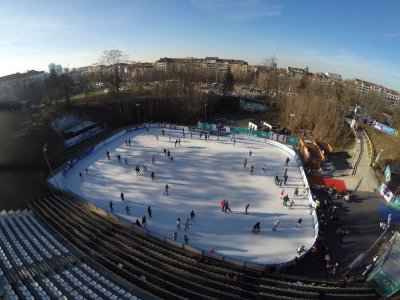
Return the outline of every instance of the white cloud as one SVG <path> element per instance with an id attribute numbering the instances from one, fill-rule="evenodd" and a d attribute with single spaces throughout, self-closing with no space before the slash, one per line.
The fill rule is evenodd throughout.
<path id="1" fill-rule="evenodd" d="M 395 37 L 400 35 L 400 33 L 396 32 L 397 33 L 392 33 L 382 35 L 385 37 Z"/>

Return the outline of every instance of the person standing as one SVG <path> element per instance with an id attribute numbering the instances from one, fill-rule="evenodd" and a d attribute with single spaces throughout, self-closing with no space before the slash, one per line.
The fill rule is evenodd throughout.
<path id="1" fill-rule="evenodd" d="M 162 130 L 162 134 L 164 137 L 165 133 L 164 129 L 162 129 Z"/>
<path id="2" fill-rule="evenodd" d="M 79 175 L 82 180 L 82 174 L 83 173 L 79 172 Z"/>
<path id="3" fill-rule="evenodd" d="M 142 219 L 142 224 L 143 228 L 146 228 L 148 226 L 146 216 L 143 216 Z"/>
<path id="4" fill-rule="evenodd" d="M 113 211 L 113 205 L 114 205 L 111 200 L 109 203 L 110 210 Z"/>
<path id="5" fill-rule="evenodd" d="M 283 189 L 280 194 L 280 197 L 283 198 L 284 196 L 285 190 Z"/>
<path id="6" fill-rule="evenodd" d="M 191 221 L 195 221 L 195 214 L 193 209 L 190 214 L 191 218 Z"/>
<path id="7" fill-rule="evenodd" d="M 288 175 L 285 175 L 284 178 L 284 184 L 285 186 L 288 179 Z"/>
<path id="8" fill-rule="evenodd" d="M 152 156 L 152 164 L 156 164 L 156 161 L 154 153 Z"/>
<path id="9" fill-rule="evenodd" d="M 168 159 L 170 159 L 171 154 L 169 150 L 167 152 Z"/>
<path id="10" fill-rule="evenodd" d="M 285 177 L 287 174 L 288 169 L 286 167 L 284 173 L 283 177 Z"/>
<path id="11" fill-rule="evenodd" d="M 287 167 L 290 160 L 289 157 L 288 156 L 285 163 L 285 167 L 286 165 Z"/>
<path id="12" fill-rule="evenodd" d="M 178 141 L 176 138 L 175 144 L 175 148 L 176 148 Z"/>
<path id="13" fill-rule="evenodd" d="M 117 156 L 119 163 L 121 163 L 121 157 L 119 153 Z"/>
<path id="14" fill-rule="evenodd" d="M 229 212 L 232 212 L 232 210 L 231 210 L 229 205 L 229 201 L 226 201 L 225 204 L 225 211 L 226 213 L 229 209 Z"/>
<path id="15" fill-rule="evenodd" d="M 164 196 L 167 195 L 168 197 L 169 194 L 168 189 L 169 191 L 169 186 L 167 183 L 165 186 Z"/>
<path id="16" fill-rule="evenodd" d="M 245 208 L 245 214 L 247 215 L 248 214 L 248 210 L 250 206 L 250 204 L 247 204 Z"/>
<path id="17" fill-rule="evenodd" d="M 157 141 L 158 143 L 159 139 L 158 135 L 155 135 L 156 139 L 156 143 Z"/>
<path id="18" fill-rule="evenodd" d="M 148 207 L 147 211 L 150 218 L 152 218 L 152 210 L 151 206 L 148 206 Z"/>
<path id="19" fill-rule="evenodd" d="M 131 146 L 131 139 L 129 137 L 128 142 L 128 146 Z"/>
<path id="20" fill-rule="evenodd" d="M 297 186 L 294 192 L 294 196 L 298 196 L 298 193 L 299 191 Z"/>
<path id="21" fill-rule="evenodd" d="M 250 169 L 250 175 L 254 175 L 254 166 L 252 165 Z"/>
<path id="22" fill-rule="evenodd" d="M 124 194 L 122 191 L 120 195 L 122 202 L 125 200 L 124 195 Z"/>
<path id="23" fill-rule="evenodd" d="M 267 170 L 266 165 L 264 165 L 262 169 L 264 174 L 266 174 Z"/>
<path id="24" fill-rule="evenodd" d="M 243 161 L 243 166 L 246 167 L 247 165 L 247 163 L 248 161 L 246 157 Z"/>
<path id="25" fill-rule="evenodd" d="M 184 236 L 184 240 L 187 245 L 189 241 L 189 239 L 188 235 L 185 234 Z"/>
<path id="26" fill-rule="evenodd" d="M 220 202 L 221 208 L 221 212 L 225 212 L 225 204 L 226 200 L 224 199 Z"/>
<path id="27" fill-rule="evenodd" d="M 139 176 L 140 174 L 140 167 L 138 165 L 135 167 L 136 175 Z"/>
<path id="28" fill-rule="evenodd" d="M 128 162 L 127 158 L 123 159 L 125 160 L 125 164 L 129 165 L 128 164 Z"/>
<path id="29" fill-rule="evenodd" d="M 110 154 L 108 150 L 107 149 L 106 154 L 109 161 L 110 159 Z"/>
<path id="30" fill-rule="evenodd" d="M 277 228 L 279 224 L 279 220 L 277 220 L 273 222 L 272 231 L 276 231 Z"/>
<path id="31" fill-rule="evenodd" d="M 177 235 L 178 237 L 176 230 L 173 234 L 173 240 L 176 241 L 177 239 Z"/>
<path id="32" fill-rule="evenodd" d="M 153 183 L 155 180 L 155 174 L 153 170 L 151 173 L 151 179 Z"/>
<path id="33" fill-rule="evenodd" d="M 165 156 L 167 156 L 167 150 L 165 148 L 163 149 Z"/>
<path id="34" fill-rule="evenodd" d="M 252 155 L 252 151 L 250 149 L 249 154 L 250 158 Z"/>
<path id="35" fill-rule="evenodd" d="M 176 222 L 176 227 L 180 232 L 181 228 L 181 222 L 179 217 Z"/>
<path id="36" fill-rule="evenodd" d="M 131 215 L 130 208 L 131 207 L 127 206 L 125 208 L 127 215 Z"/>
<path id="37" fill-rule="evenodd" d="M 189 219 L 187 219 L 184 224 L 185 225 L 184 229 L 185 231 L 189 230 L 189 225 L 191 225 Z"/>

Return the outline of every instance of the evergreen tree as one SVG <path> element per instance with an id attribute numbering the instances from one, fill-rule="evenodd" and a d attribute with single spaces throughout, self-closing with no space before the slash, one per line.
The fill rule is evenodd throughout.
<path id="1" fill-rule="evenodd" d="M 231 71 L 230 66 L 228 66 L 225 75 L 223 85 L 223 91 L 225 95 L 228 91 L 229 92 L 233 91 L 234 85 L 234 77 Z"/>

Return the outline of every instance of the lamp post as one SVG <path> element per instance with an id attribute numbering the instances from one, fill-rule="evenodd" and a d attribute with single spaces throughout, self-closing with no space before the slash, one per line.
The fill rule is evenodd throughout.
<path id="1" fill-rule="evenodd" d="M 207 102 L 205 105 L 205 123 L 207 123 Z"/>
<path id="2" fill-rule="evenodd" d="M 138 123 L 140 123 L 140 104 L 136 104 L 136 106 L 138 109 L 137 114 L 138 112 Z"/>
<path id="3" fill-rule="evenodd" d="M 374 162 L 373 165 L 375 167 L 379 160 L 381 155 L 384 150 L 382 149 L 381 148 L 379 153 L 378 153 Z"/>
<path id="4" fill-rule="evenodd" d="M 295 116 L 295 114 L 290 113 L 290 119 L 291 117 L 290 124 L 290 130 L 292 131 L 292 121 Z M 290 133 L 292 134 L 292 132 Z"/>
<path id="5" fill-rule="evenodd" d="M 47 163 L 47 164 L 52 176 L 53 177 L 58 190 L 60 190 L 60 189 L 57 182 L 56 177 L 54 175 L 53 171 L 49 162 L 46 154 L 47 150 L 47 144 L 48 143 L 44 144 L 42 149 L 43 151 L 44 156 Z"/>

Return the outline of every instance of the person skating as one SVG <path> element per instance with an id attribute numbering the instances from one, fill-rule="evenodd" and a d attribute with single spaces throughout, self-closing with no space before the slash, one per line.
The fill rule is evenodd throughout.
<path id="1" fill-rule="evenodd" d="M 128 146 L 131 146 L 131 139 L 129 137 L 128 142 Z"/>
<path id="2" fill-rule="evenodd" d="M 274 178 L 274 181 L 276 185 L 279 185 L 279 177 L 277 174 Z"/>
<path id="3" fill-rule="evenodd" d="M 243 161 L 243 166 L 246 167 L 247 165 L 247 163 L 248 161 L 246 157 Z"/>
<path id="4" fill-rule="evenodd" d="M 152 164 L 156 164 L 156 161 L 154 153 L 152 156 Z"/>
<path id="5" fill-rule="evenodd" d="M 250 204 L 247 204 L 245 208 L 245 214 L 247 215 L 248 214 L 248 210 L 250 206 Z"/>
<path id="6" fill-rule="evenodd" d="M 89 173 L 88 168 L 85 168 L 85 174 L 88 175 Z"/>
<path id="7" fill-rule="evenodd" d="M 193 209 L 190 214 L 191 218 L 191 221 L 195 221 L 195 214 Z"/>
<path id="8" fill-rule="evenodd" d="M 140 223 L 139 219 L 136 219 L 135 225 L 139 226 L 137 227 L 142 227 L 141 223 Z"/>
<path id="9" fill-rule="evenodd" d="M 131 215 L 130 208 L 131 207 L 127 206 L 125 208 L 127 215 Z"/>
<path id="10" fill-rule="evenodd" d="M 110 210 L 113 211 L 113 205 L 114 205 L 111 200 L 109 203 Z"/>
<path id="11" fill-rule="evenodd" d="M 106 151 L 106 154 L 109 161 L 110 159 L 110 155 L 109 151 Z"/>
<path id="12" fill-rule="evenodd" d="M 168 159 L 170 159 L 171 154 L 169 150 L 167 152 Z"/>
<path id="13" fill-rule="evenodd" d="M 165 156 L 167 156 L 167 150 L 165 148 L 163 149 Z"/>
<path id="14" fill-rule="evenodd" d="M 254 175 L 254 166 L 252 165 L 250 169 L 250 175 Z"/>
<path id="15" fill-rule="evenodd" d="M 302 222 L 302 218 L 299 218 L 296 223 L 296 227 L 300 227 L 300 226 Z"/>
<path id="16" fill-rule="evenodd" d="M 128 161 L 126 157 L 124 160 L 126 165 L 127 164 L 128 166 Z"/>
<path id="17" fill-rule="evenodd" d="M 187 219 L 184 224 L 185 227 L 184 228 L 185 231 L 189 230 L 189 225 L 191 225 L 189 219 Z"/>
<path id="18" fill-rule="evenodd" d="M 180 232 L 181 228 L 181 221 L 179 217 L 176 222 L 176 227 Z"/>
<path id="19" fill-rule="evenodd" d="M 179 137 L 178 141 L 178 145 L 181 146 L 181 139 Z"/>
<path id="20" fill-rule="evenodd" d="M 148 206 L 148 207 L 147 211 L 150 218 L 152 218 L 152 210 L 151 206 Z"/>
<path id="21" fill-rule="evenodd" d="M 252 151 L 250 149 L 249 154 L 250 158 L 252 155 Z"/>
<path id="22" fill-rule="evenodd" d="M 155 180 L 155 174 L 153 170 L 151 173 L 151 179 L 153 183 Z"/>
<path id="23" fill-rule="evenodd" d="M 162 134 L 164 137 L 165 133 L 164 129 L 162 129 L 162 130 Z"/>
<path id="24" fill-rule="evenodd" d="M 167 195 L 168 197 L 169 194 L 168 189 L 169 191 L 169 186 L 167 183 L 165 186 L 164 196 Z"/>
<path id="25" fill-rule="evenodd" d="M 123 203 L 124 199 L 125 201 L 124 195 L 123 191 L 122 193 L 121 191 L 120 197 Z"/>
<path id="26" fill-rule="evenodd" d="M 276 231 L 277 228 L 279 224 L 279 220 L 277 220 L 273 222 L 272 231 Z"/>
<path id="27" fill-rule="evenodd" d="M 119 153 L 117 156 L 119 163 L 121 163 L 121 157 Z"/>
<path id="28" fill-rule="evenodd" d="M 139 176 L 140 174 L 140 167 L 138 165 L 135 167 L 136 175 Z"/>
<path id="29" fill-rule="evenodd" d="M 159 139 L 158 135 L 155 135 L 156 139 L 156 143 L 157 141 L 158 143 Z"/>
<path id="30" fill-rule="evenodd" d="M 128 146 L 128 142 L 125 138 L 125 145 Z"/>
<path id="31" fill-rule="evenodd" d="M 178 141 L 176 138 L 175 143 L 175 148 L 176 148 Z"/>
<path id="32" fill-rule="evenodd" d="M 297 186 L 294 192 L 294 196 L 298 196 L 298 193 L 299 191 Z"/>
<path id="33" fill-rule="evenodd" d="M 173 235 L 173 240 L 176 241 L 178 236 L 177 232 L 174 232 Z"/>
<path id="34" fill-rule="evenodd" d="M 280 193 L 280 197 L 283 198 L 284 196 L 285 190 L 283 189 Z"/>
<path id="35" fill-rule="evenodd" d="M 264 174 L 266 174 L 267 170 L 266 165 L 264 165 L 262 169 Z"/>
<path id="36" fill-rule="evenodd" d="M 285 177 L 287 174 L 288 169 L 286 167 L 284 173 L 283 177 Z"/>
<path id="37" fill-rule="evenodd" d="M 290 200 L 288 196 L 289 195 L 285 195 L 282 200 L 283 200 L 283 206 L 287 206 L 287 204 Z"/>
<path id="38" fill-rule="evenodd" d="M 226 200 L 224 199 L 220 202 L 221 208 L 221 212 L 226 212 L 225 209 L 225 204 Z"/>
<path id="39" fill-rule="evenodd" d="M 257 222 L 253 227 L 252 233 L 255 234 L 261 233 L 260 232 L 260 222 Z"/>
<path id="40" fill-rule="evenodd" d="M 288 179 L 288 175 L 285 175 L 284 178 L 284 185 L 286 185 Z"/>
<path id="41" fill-rule="evenodd" d="M 82 180 L 82 176 L 83 176 L 81 172 L 79 172 L 79 175 Z"/>
<path id="42" fill-rule="evenodd" d="M 146 228 L 148 226 L 146 216 L 143 216 L 142 219 L 142 224 L 143 228 Z"/>
<path id="43" fill-rule="evenodd" d="M 144 165 L 142 166 L 145 173 L 146 172 L 148 171 L 147 166 Z"/>
<path id="44" fill-rule="evenodd" d="M 288 166 L 288 164 L 290 160 L 290 159 L 288 156 L 285 163 L 285 166 Z"/>
<path id="45" fill-rule="evenodd" d="M 229 212 L 232 212 L 232 210 L 231 210 L 229 205 L 229 201 L 226 201 L 225 204 L 225 211 L 226 213 L 229 209 Z"/>
<path id="46" fill-rule="evenodd" d="M 185 234 L 184 236 L 184 240 L 187 245 L 189 241 L 189 239 L 188 235 Z"/>

